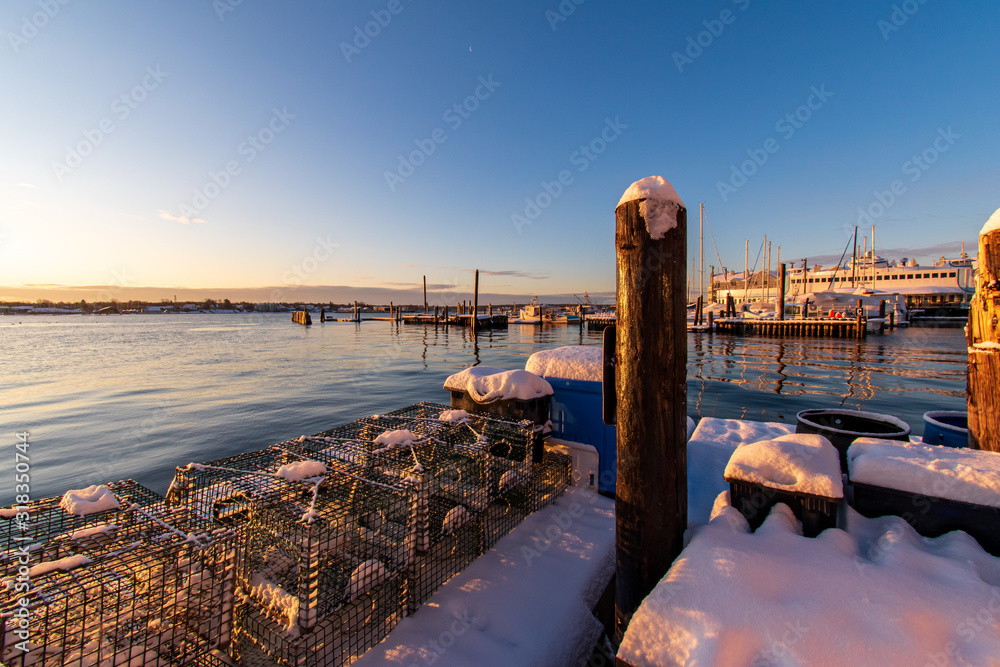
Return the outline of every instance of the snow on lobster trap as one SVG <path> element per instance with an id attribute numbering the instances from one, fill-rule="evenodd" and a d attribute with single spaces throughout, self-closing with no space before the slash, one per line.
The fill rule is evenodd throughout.
<path id="1" fill-rule="evenodd" d="M 195 507 L 199 513 L 234 526 L 240 535 L 240 561 L 237 577 L 242 594 L 236 627 L 241 641 L 236 651 L 263 650 L 273 662 L 285 665 L 312 664 L 340 664 L 333 655 L 359 655 L 379 641 L 398 619 L 403 608 L 403 569 L 415 560 L 426 512 L 425 482 L 412 463 L 406 466 L 387 460 L 375 468 L 350 467 L 354 472 L 330 466 L 285 442 L 260 451 L 211 462 L 179 467 L 167 498 L 172 502 Z"/>
<path id="2" fill-rule="evenodd" d="M 2 625 L 0 656 L 7 667 L 154 665 L 210 664 L 211 652 L 229 644 L 233 618 L 235 561 L 234 534 L 184 508 L 168 508 L 156 494 L 129 480 L 70 492 L 61 497 L 37 501 L 27 506 L 28 520 L 19 526 L 0 512 L 5 550 L 0 566 L 0 621 Z"/>

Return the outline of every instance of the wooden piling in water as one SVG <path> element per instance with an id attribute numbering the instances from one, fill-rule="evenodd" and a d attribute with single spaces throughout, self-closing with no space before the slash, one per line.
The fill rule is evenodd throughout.
<path id="1" fill-rule="evenodd" d="M 474 299 L 471 324 L 473 337 L 477 334 L 478 322 L 479 272 L 478 268 L 475 271 L 474 294 Z"/>
<path id="2" fill-rule="evenodd" d="M 785 286 L 786 264 L 782 263 L 778 265 L 778 297 L 779 295 L 778 306 L 779 310 L 777 320 L 784 320 L 785 294 Z"/>
<path id="3" fill-rule="evenodd" d="M 968 351 L 967 381 L 968 447 L 1000 453 L 1000 397 L 996 389 L 1000 373 L 1000 325 L 1000 285 L 997 281 L 1000 276 L 1000 209 L 989 218 L 979 234 L 979 267 L 976 279 L 976 292 L 971 301 L 966 335 Z"/>
<path id="4" fill-rule="evenodd" d="M 865 331 L 863 328 L 863 303 L 861 299 L 857 299 L 856 324 L 856 338 L 860 341 L 864 336 Z"/>
<path id="5" fill-rule="evenodd" d="M 616 592 L 616 639 L 620 641 L 637 607 L 665 573 L 682 549 L 687 520 L 686 423 L 686 208 L 665 201 L 660 204 L 668 209 L 660 214 L 672 216 L 667 225 L 660 219 L 660 229 L 667 228 L 660 239 L 651 238 L 639 199 L 625 202 L 616 207 L 617 295 L 616 376 L 617 414 L 617 482 L 615 508 L 617 567 Z"/>

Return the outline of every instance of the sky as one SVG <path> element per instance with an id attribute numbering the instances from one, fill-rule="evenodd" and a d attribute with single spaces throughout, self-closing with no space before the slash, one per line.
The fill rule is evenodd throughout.
<path id="1" fill-rule="evenodd" d="M 835 263 L 859 224 L 859 246 L 876 224 L 876 249 L 892 258 L 956 256 L 963 240 L 974 253 L 978 230 L 1000 204 L 1000 134 L 997 130 L 1000 6 L 991 1 L 885 0 L 797 3 L 754 0 L 596 2 L 592 0 L 478 2 L 390 0 L 343 2 L 256 0 L 117 1 L 6 0 L 0 14 L 0 299 L 45 293 L 41 286 L 71 286 L 84 299 L 100 286 L 124 299 L 141 288 L 211 290 L 211 296 L 255 288 L 291 301 L 308 286 L 311 293 L 413 296 L 425 274 L 433 292 L 454 296 L 471 291 L 474 269 L 481 269 L 481 289 L 499 295 L 613 295 L 615 287 L 614 208 L 631 182 L 655 174 L 670 180 L 688 208 L 688 268 L 699 265 L 699 204 L 705 204 L 705 264 L 742 270 L 748 240 L 751 268 L 757 264 L 765 235 L 782 262 Z"/>

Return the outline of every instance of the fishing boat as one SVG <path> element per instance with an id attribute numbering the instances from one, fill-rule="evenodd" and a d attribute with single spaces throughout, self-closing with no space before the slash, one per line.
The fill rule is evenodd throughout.
<path id="1" fill-rule="evenodd" d="M 564 308 L 539 304 L 536 295 L 529 304 L 519 309 L 519 315 L 518 320 L 523 323 L 552 323 L 563 324 L 576 323 L 580 322 L 580 318 L 579 314 L 571 312 Z"/>

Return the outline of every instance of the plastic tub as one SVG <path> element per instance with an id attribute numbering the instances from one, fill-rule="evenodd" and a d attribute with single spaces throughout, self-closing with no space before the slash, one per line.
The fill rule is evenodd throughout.
<path id="1" fill-rule="evenodd" d="M 968 433 L 967 421 L 968 413 L 964 411 L 931 411 L 924 413 L 923 418 L 925 422 L 923 440 L 924 444 L 939 445 L 959 448 L 968 446 Z"/>
<path id="2" fill-rule="evenodd" d="M 847 450 L 854 440 L 861 437 L 869 437 L 894 440 L 909 441 L 910 427 L 903 421 L 890 415 L 842 409 L 809 409 L 798 412 L 797 419 L 796 433 L 813 433 L 823 435 L 838 449 L 840 456 L 841 471 L 847 473 Z"/>

